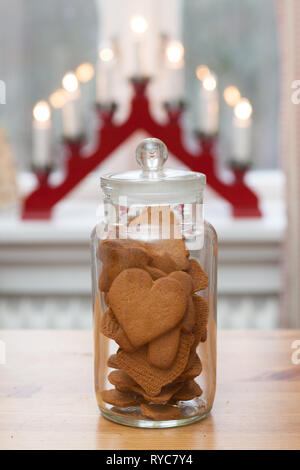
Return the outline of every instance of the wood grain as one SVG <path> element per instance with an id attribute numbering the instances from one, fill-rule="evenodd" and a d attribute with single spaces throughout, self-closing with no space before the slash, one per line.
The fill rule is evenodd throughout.
<path id="1" fill-rule="evenodd" d="M 7 365 L 0 365 L 0 449 L 228 449 L 300 449 L 300 365 L 293 365 L 291 359 L 292 352 L 291 345 L 293 341 L 300 338 L 300 330 L 264 332 L 252 331 L 219 331 L 218 346 L 218 381 L 216 399 L 212 414 L 205 420 L 183 428 L 159 430 L 136 429 L 114 424 L 102 418 L 97 409 L 93 387 L 93 359 L 92 355 L 93 341 L 92 333 L 87 331 L 0 331 L 0 339 L 6 342 Z"/>

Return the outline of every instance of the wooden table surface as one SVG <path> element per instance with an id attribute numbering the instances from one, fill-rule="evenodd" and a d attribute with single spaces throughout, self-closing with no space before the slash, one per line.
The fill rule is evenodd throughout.
<path id="1" fill-rule="evenodd" d="M 108 422 L 99 414 L 93 392 L 92 334 L 88 331 L 5 331 L 0 331 L 0 339 L 6 343 L 6 365 L 0 365 L 0 449 L 7 449 L 236 449 L 300 449 L 300 366 L 292 363 L 292 342 L 300 339 L 300 330 L 264 332 L 260 331 L 222 331 L 218 333 L 218 383 L 214 409 L 210 416 L 204 420 L 186 427 L 160 430 L 135 429 Z"/>

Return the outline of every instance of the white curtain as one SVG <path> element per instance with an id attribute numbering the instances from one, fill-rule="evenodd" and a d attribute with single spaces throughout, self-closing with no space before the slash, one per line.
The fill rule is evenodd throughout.
<path id="1" fill-rule="evenodd" d="M 284 262 L 284 276 L 282 302 L 282 316 L 281 327 L 300 327 L 300 104 L 293 103 L 292 98 L 294 92 L 293 82 L 300 79 L 300 0 L 277 0 L 279 29 L 279 36 L 281 52 L 281 107 L 280 111 L 281 133 L 281 161 L 286 177 L 286 198 L 288 223 L 285 243 Z"/>

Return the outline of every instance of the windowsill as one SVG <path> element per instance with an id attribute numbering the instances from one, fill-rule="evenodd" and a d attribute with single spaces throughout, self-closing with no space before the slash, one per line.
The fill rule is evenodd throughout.
<path id="1" fill-rule="evenodd" d="M 54 210 L 53 217 L 50 221 L 22 221 L 19 216 L 19 208 L 15 208 L 0 214 L 0 244 L 20 243 L 22 244 L 33 243 L 88 243 L 90 234 L 96 222 L 96 213 L 100 200 L 99 184 L 95 184 L 99 177 L 98 173 L 91 173 L 85 182 L 73 191 L 70 196 L 60 203 Z M 250 171 L 247 176 L 247 182 L 260 197 L 263 218 L 251 218 L 235 219 L 231 217 L 229 205 L 215 196 L 208 188 L 205 195 L 205 216 L 215 227 L 221 243 L 259 243 L 274 242 L 279 243 L 282 239 L 286 223 L 284 199 L 284 178 L 280 170 L 267 170 L 265 171 Z M 32 174 L 25 173 L 20 175 L 20 191 L 23 195 L 29 192 L 34 184 L 34 178 Z"/>

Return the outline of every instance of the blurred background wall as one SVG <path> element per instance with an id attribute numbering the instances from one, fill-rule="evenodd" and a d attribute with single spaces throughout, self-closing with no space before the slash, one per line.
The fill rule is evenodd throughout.
<path id="1" fill-rule="evenodd" d="M 223 0 L 181 0 L 183 42 L 185 47 L 186 99 L 191 103 L 196 92 L 195 69 L 201 63 L 206 64 L 217 73 L 220 90 L 233 83 L 251 101 L 254 111 L 253 161 L 256 168 L 274 168 L 278 166 L 278 117 L 279 95 L 279 64 L 277 24 L 273 0 Z M 98 13 L 99 9 L 96 0 L 54 0 L 42 2 L 38 0 L 1 0 L 0 5 L 1 28 L 0 33 L 1 48 L 0 61 L 1 78 L 7 83 L 7 106 L 0 108 L 0 124 L 6 128 L 14 149 L 18 168 L 29 168 L 31 157 L 31 122 L 32 108 L 36 102 L 49 96 L 53 91 L 61 86 L 61 78 L 68 70 L 73 70 L 83 62 L 96 62 L 98 47 L 98 39 L 101 35 L 101 24 Z M 221 125 L 222 159 L 229 158 L 229 130 L 224 102 L 220 101 Z M 193 107 L 186 118 L 188 130 L 192 130 L 196 111 Z M 58 147 L 61 130 L 58 125 L 54 143 Z M 166 19 L 172 29 L 172 13 Z M 178 1 L 174 0 L 174 8 L 178 8 Z M 115 23 L 121 20 L 116 13 Z M 54 115 L 52 119 L 60 119 Z"/>
<path id="2" fill-rule="evenodd" d="M 263 219 L 233 220 L 228 211 L 228 206 L 210 190 L 206 190 L 206 216 L 216 227 L 220 241 L 219 260 L 219 325 L 228 328 L 276 328 L 281 324 L 280 297 L 282 288 L 281 247 L 286 225 L 284 189 L 284 175 L 280 169 L 279 138 L 280 67 L 278 25 L 274 0 L 163 0 L 168 7 L 157 12 L 157 21 L 162 21 L 169 33 L 183 42 L 185 50 L 185 96 L 188 106 L 185 121 L 187 144 L 191 141 L 196 119 L 195 99 L 197 92 L 196 67 L 204 63 L 217 75 L 220 100 L 219 172 L 223 170 L 231 157 L 230 142 L 231 115 L 221 93 L 229 85 L 235 85 L 253 105 L 253 131 L 251 143 L 252 170 L 247 175 L 247 183 L 258 193 L 263 210 Z M 101 173 L 128 166 L 133 160 L 135 145 L 142 136 L 138 135 L 131 139 L 58 206 L 53 220 L 49 222 L 21 222 L 18 216 L 18 206 L 0 211 L 0 327 L 13 328 L 86 328 L 91 326 L 89 234 L 95 222 L 96 209 L 100 198 L 98 177 Z M 85 61 L 96 65 L 99 43 L 106 29 L 122 27 L 125 18 L 116 11 L 114 15 L 108 14 L 114 0 L 54 0 L 41 2 L 37 0 L 0 0 L 0 79 L 5 81 L 7 88 L 6 104 L 0 107 L 0 125 L 6 134 L 15 161 L 19 195 L 27 194 L 36 182 L 30 170 L 32 159 L 32 109 L 37 101 L 48 99 L 52 92 L 60 88 L 63 75 Z M 91 138 L 95 127 L 93 107 L 96 97 L 96 83 L 94 77 L 87 87 L 81 86 L 85 108 L 85 129 Z M 53 133 L 52 146 L 54 162 L 60 169 L 61 159 L 61 110 L 52 109 Z M 122 0 L 129 5 L 133 6 L 133 0 Z M 120 100 L 124 90 L 120 87 Z M 138 4 L 147 4 L 147 0 Z"/>

